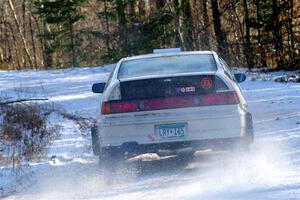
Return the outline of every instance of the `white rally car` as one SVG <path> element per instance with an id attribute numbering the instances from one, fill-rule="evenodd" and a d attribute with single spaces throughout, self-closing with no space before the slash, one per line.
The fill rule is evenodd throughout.
<path id="1" fill-rule="evenodd" d="M 246 79 L 245 74 L 233 74 L 223 59 L 212 51 L 204 51 L 182 52 L 173 49 L 167 50 L 157 50 L 153 54 L 137 56 L 121 59 L 117 64 L 106 83 L 97 83 L 93 85 L 93 93 L 102 93 L 97 114 L 97 124 L 92 130 L 93 151 L 103 162 L 112 159 L 130 155 L 137 155 L 147 153 L 156 153 L 160 155 L 182 155 L 193 154 L 196 150 L 210 149 L 227 150 L 237 146 L 247 149 L 253 141 L 252 115 L 246 110 L 246 103 L 238 83 Z"/>

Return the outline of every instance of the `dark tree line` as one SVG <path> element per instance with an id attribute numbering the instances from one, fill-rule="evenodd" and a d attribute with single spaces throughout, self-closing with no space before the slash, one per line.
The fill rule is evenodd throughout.
<path id="1" fill-rule="evenodd" d="M 121 57 L 147 53 L 151 53 L 154 48 L 179 47 L 184 50 L 215 50 L 234 66 L 243 66 L 248 68 L 266 66 L 276 69 L 299 69 L 300 52 L 300 2 L 296 0 L 2 0 L 0 7 L 0 69 L 20 69 L 55 68 L 75 66 L 92 66 L 115 62 Z"/>

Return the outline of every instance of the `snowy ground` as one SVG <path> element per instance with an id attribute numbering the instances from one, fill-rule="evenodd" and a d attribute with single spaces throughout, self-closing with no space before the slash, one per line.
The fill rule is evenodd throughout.
<path id="1" fill-rule="evenodd" d="M 12 177 L 9 169 L 2 168 L 0 172 L 0 196 L 8 195 L 5 199 L 130 199 L 300 199 L 300 83 L 279 83 L 268 81 L 247 81 L 241 84 L 249 106 L 249 110 L 253 113 L 256 138 L 251 150 L 251 154 L 246 156 L 234 156 L 224 153 L 203 152 L 198 154 L 195 161 L 186 165 L 173 158 L 155 159 L 155 155 L 148 155 L 151 161 L 147 160 L 125 164 L 114 174 L 104 173 L 97 164 L 97 158 L 92 155 L 90 149 L 90 139 L 79 132 L 75 124 L 71 121 L 56 118 L 52 119 L 63 126 L 62 136 L 53 142 L 48 156 L 56 155 L 54 160 L 41 163 L 33 163 L 30 168 L 30 172 L 17 183 Z M 0 72 L 0 96 L 19 96 L 24 97 L 47 98 L 57 106 L 69 112 L 87 117 L 94 117 L 99 96 L 92 94 L 90 90 L 92 83 L 106 80 L 108 73 L 100 68 L 84 68 L 67 70 L 45 71 Z M 17 191 L 11 193 L 6 193 L 13 189 Z"/>

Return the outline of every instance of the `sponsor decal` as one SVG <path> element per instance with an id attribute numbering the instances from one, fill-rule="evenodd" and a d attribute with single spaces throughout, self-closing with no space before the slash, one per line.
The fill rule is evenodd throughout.
<path id="1" fill-rule="evenodd" d="M 195 87 L 193 86 L 189 86 L 191 87 L 184 87 L 176 88 L 176 92 L 179 93 L 186 93 L 195 92 Z"/>
<path id="2" fill-rule="evenodd" d="M 151 141 L 155 141 L 155 137 L 153 135 L 149 134 L 148 133 L 147 138 Z"/>
<path id="3" fill-rule="evenodd" d="M 205 78 L 207 77 L 201 79 L 201 83 L 200 83 L 202 88 L 205 89 L 211 89 L 213 85 L 213 82 L 211 78 Z"/>

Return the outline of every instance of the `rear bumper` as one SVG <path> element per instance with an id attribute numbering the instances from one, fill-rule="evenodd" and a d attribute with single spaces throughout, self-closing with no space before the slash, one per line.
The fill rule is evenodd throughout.
<path id="1" fill-rule="evenodd" d="M 193 108 L 173 109 L 141 113 L 133 113 L 126 115 L 115 116 L 99 121 L 98 126 L 99 136 L 99 140 L 102 147 L 115 146 L 120 146 L 124 143 L 134 142 L 140 144 L 148 144 L 182 142 L 205 140 L 215 139 L 234 138 L 243 136 L 247 134 L 249 127 L 252 127 L 252 122 L 251 115 L 248 114 L 237 105 L 227 105 L 225 106 L 217 106 Z M 167 125 L 170 124 L 187 124 L 187 132 L 186 137 L 167 141 L 160 138 L 154 128 L 159 125 Z M 251 121 L 251 125 L 248 125 L 249 121 Z"/>
<path id="2" fill-rule="evenodd" d="M 179 150 L 186 149 L 193 151 L 208 149 L 219 150 L 227 150 L 235 146 L 235 144 L 240 144 L 242 143 L 247 145 L 251 144 L 254 140 L 252 116 L 249 112 L 245 114 L 242 120 L 243 128 L 240 136 L 227 138 L 209 139 L 170 142 L 157 143 L 147 144 L 139 144 L 136 142 L 126 142 L 120 145 L 116 146 L 101 146 L 99 139 L 99 133 L 96 127 L 92 127 L 92 134 L 93 150 L 95 155 L 99 155 L 101 151 L 107 151 L 113 154 L 115 153 L 130 154 L 134 154 L 139 155 L 137 154 L 152 153 L 159 153 L 163 151 L 167 151 L 176 154 Z"/>
<path id="3" fill-rule="evenodd" d="M 117 154 L 136 155 L 148 153 L 154 153 L 170 155 L 175 154 L 186 151 L 196 151 L 208 149 L 217 150 L 229 150 L 233 148 L 237 144 L 243 144 L 248 145 L 253 142 L 253 138 L 250 134 L 249 136 L 238 137 L 221 139 L 215 139 L 199 140 L 179 142 L 158 143 L 154 144 L 138 144 L 133 142 L 125 143 L 120 146 L 105 147 L 101 149 L 101 151 L 110 153 L 110 155 Z"/>

